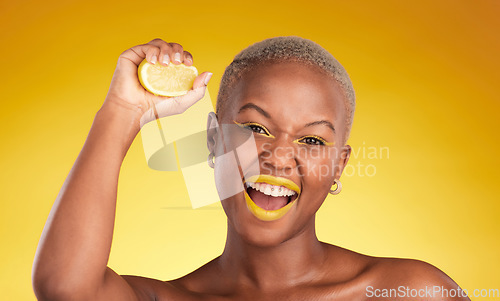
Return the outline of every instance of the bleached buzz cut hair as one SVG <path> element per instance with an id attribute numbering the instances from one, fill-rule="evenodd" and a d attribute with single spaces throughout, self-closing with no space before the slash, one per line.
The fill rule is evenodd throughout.
<path id="1" fill-rule="evenodd" d="M 291 61 L 319 67 L 323 71 L 339 83 L 344 93 L 345 101 L 347 129 L 347 139 L 352 124 L 355 107 L 355 93 L 350 79 L 344 67 L 326 50 L 316 43 L 310 40 L 295 36 L 287 36 L 270 38 L 254 44 L 241 51 L 233 60 L 231 64 L 226 68 L 221 81 L 216 106 L 216 113 L 219 115 L 222 110 L 224 110 L 231 90 L 246 72 L 264 63 L 280 62 Z"/>

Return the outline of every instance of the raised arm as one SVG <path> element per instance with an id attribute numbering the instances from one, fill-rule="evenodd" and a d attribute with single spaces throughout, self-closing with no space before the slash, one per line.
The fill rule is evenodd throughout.
<path id="1" fill-rule="evenodd" d="M 112 239 L 116 205 L 117 185 L 120 168 L 127 151 L 140 129 L 141 118 L 155 111 L 149 110 L 156 104 L 160 117 L 182 113 L 190 106 L 203 97 L 211 73 L 201 73 L 194 82 L 193 90 L 186 95 L 175 99 L 155 96 L 144 90 L 138 81 L 137 67 L 145 57 L 150 63 L 164 64 L 163 58 L 172 58 L 172 63 L 179 64 L 173 59 L 180 57 L 180 61 L 187 65 L 192 65 L 192 56 L 179 45 L 156 39 L 144 45 L 135 46 L 120 55 L 107 97 L 101 108 L 96 114 L 92 126 L 82 149 L 56 199 L 46 223 L 36 254 L 33 269 L 33 287 L 38 300 L 143 300 L 149 297 L 137 285 L 114 273 L 107 265 Z"/>

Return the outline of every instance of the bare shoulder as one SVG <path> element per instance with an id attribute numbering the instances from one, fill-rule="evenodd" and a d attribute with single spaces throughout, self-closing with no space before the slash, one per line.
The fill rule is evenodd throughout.
<path id="1" fill-rule="evenodd" d="M 402 281 L 408 284 L 418 284 L 422 283 L 425 284 L 448 285 L 455 285 L 452 279 L 442 271 L 436 267 L 426 262 L 420 260 L 400 258 L 373 257 L 375 258 L 374 270 L 376 270 L 380 273 L 386 275 L 383 280 L 389 283 L 396 281 Z"/>
<path id="2" fill-rule="evenodd" d="M 127 282 L 134 291 L 138 301 L 174 300 L 192 300 L 191 294 L 183 289 L 183 287 L 172 282 L 159 280 L 157 279 L 131 275 L 122 275 L 123 279 Z"/>
<path id="3" fill-rule="evenodd" d="M 329 262 L 333 266 L 342 266 L 343 271 L 347 268 L 354 274 L 366 280 L 383 284 L 403 283 L 408 285 L 431 284 L 447 286 L 456 286 L 455 282 L 441 270 L 430 264 L 420 260 L 401 258 L 377 257 L 367 255 L 332 245 L 328 245 L 329 250 L 333 259 Z"/>
<path id="4" fill-rule="evenodd" d="M 377 264 L 377 258 L 360 253 L 334 245 L 323 243 L 328 253 L 328 261 L 325 266 L 326 269 L 332 272 L 335 277 L 334 282 L 345 282 L 365 278 L 367 273 Z"/>
<path id="5" fill-rule="evenodd" d="M 153 301 L 183 300 L 196 301 L 202 299 L 208 294 L 212 294 L 216 295 L 225 293 L 224 287 L 219 280 L 224 277 L 218 269 L 214 259 L 190 273 L 177 279 L 166 281 L 138 276 L 128 275 L 121 275 L 128 283 L 135 293 L 137 300 L 144 301 Z M 214 277 L 215 274 L 219 277 Z"/>
<path id="6" fill-rule="evenodd" d="M 212 295 L 226 295 L 229 293 L 228 289 L 229 277 L 222 271 L 217 263 L 218 257 L 208 262 L 185 276 L 169 281 L 168 283 L 176 288 L 192 294 L 201 295 L 207 294 Z"/>
<path id="7" fill-rule="evenodd" d="M 327 246 L 331 255 L 327 267 L 332 273 L 330 290 L 344 292 L 343 294 L 336 293 L 337 299 L 354 300 L 441 300 L 469 300 L 463 290 L 447 275 L 435 266 L 420 260 L 397 258 L 377 257 L 367 255 L 332 245 Z M 349 294 L 344 296 L 345 292 Z"/>
<path id="8" fill-rule="evenodd" d="M 463 290 L 447 275 L 442 271 L 433 265 L 423 261 L 413 259 L 393 258 L 374 257 L 374 263 L 371 271 L 373 280 L 369 289 L 374 294 L 378 289 L 378 292 L 397 292 L 397 296 L 403 300 L 416 297 L 425 300 L 469 300 Z M 377 296 L 372 297 L 382 297 L 381 295 Z"/>
<path id="9" fill-rule="evenodd" d="M 315 294 L 323 296 L 330 296 L 338 300 L 448 300 L 469 300 L 463 290 L 448 276 L 444 272 L 432 265 L 423 261 L 410 259 L 377 257 L 362 254 L 333 245 L 325 244 L 329 259 L 325 263 L 323 276 L 302 293 L 311 292 L 311 288 L 316 289 Z M 226 296 L 225 301 L 231 296 L 236 296 L 243 292 L 236 292 L 231 289 L 232 277 L 221 270 L 216 258 L 192 272 L 180 278 L 169 281 L 163 281 L 135 276 L 123 276 L 134 290 L 139 300 L 201 300 L 208 295 L 218 300 L 216 296 Z"/>

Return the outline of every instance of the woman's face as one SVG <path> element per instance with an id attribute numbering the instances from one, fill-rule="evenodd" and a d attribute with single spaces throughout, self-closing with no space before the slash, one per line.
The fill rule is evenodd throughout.
<path id="1" fill-rule="evenodd" d="M 274 245 L 289 239 L 308 228 L 314 231 L 314 216 L 327 195 L 335 179 L 338 179 L 348 159 L 350 148 L 342 144 L 347 134 L 346 123 L 345 97 L 338 83 L 315 67 L 293 62 L 264 64 L 245 73 L 243 77 L 233 88 L 223 113 L 219 112 L 219 122 L 223 140 L 216 141 L 215 178 L 222 204 L 229 220 L 229 227 L 249 242 L 260 245 Z M 227 160 L 230 150 L 237 154 L 237 160 Z M 224 193 L 231 189 L 237 193 Z"/>

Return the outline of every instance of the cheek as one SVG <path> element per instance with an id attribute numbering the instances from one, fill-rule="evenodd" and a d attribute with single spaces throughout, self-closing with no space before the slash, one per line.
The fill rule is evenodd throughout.
<path id="1" fill-rule="evenodd" d="M 317 211 L 325 199 L 333 183 L 336 172 L 338 168 L 336 165 L 338 161 L 335 148 L 319 148 L 307 152 L 308 156 L 302 156 L 300 160 L 301 167 L 299 171 L 303 182 L 304 188 L 303 192 L 305 198 L 307 195 L 307 202 L 311 205 L 309 205 L 311 212 Z"/>
<path id="2" fill-rule="evenodd" d="M 220 139 L 220 152 L 224 157 L 220 166 L 220 173 L 222 178 L 231 178 L 238 177 L 240 180 L 246 177 L 253 175 L 260 174 L 258 156 L 258 147 L 254 136 L 252 132 L 241 128 L 240 126 L 233 124 L 224 124 L 222 127 L 223 139 Z M 229 168 L 226 170 L 223 168 Z"/>
<path id="3" fill-rule="evenodd" d="M 221 154 L 215 157 L 214 172 L 215 181 L 216 187 L 220 200 L 222 201 L 231 197 L 243 191 L 243 187 L 242 178 L 238 166 L 236 158 L 233 152 L 230 152 Z"/>
<path id="4" fill-rule="evenodd" d="M 229 220 L 230 218 L 231 222 L 237 211 L 235 199 L 234 195 L 233 197 L 227 198 L 221 201 L 221 204 L 226 215 Z"/>
<path id="5" fill-rule="evenodd" d="M 258 160 L 256 165 L 257 152 L 255 142 L 252 135 L 242 130 L 238 126 L 229 124 L 224 124 L 220 127 L 222 135 L 219 136 L 216 144 L 216 154 L 214 168 L 215 183 L 221 201 L 231 197 L 239 193 L 243 192 L 243 178 L 249 175 L 258 174 Z"/>
<path id="6" fill-rule="evenodd" d="M 316 148 L 311 148 L 306 151 L 302 152 L 298 161 L 300 162 L 299 170 L 304 180 L 310 183 L 310 185 L 317 186 L 321 186 L 322 183 L 328 183 L 333 180 L 336 171 L 335 164 L 337 161 L 335 154 L 334 148 L 328 147 L 318 147 Z"/>

